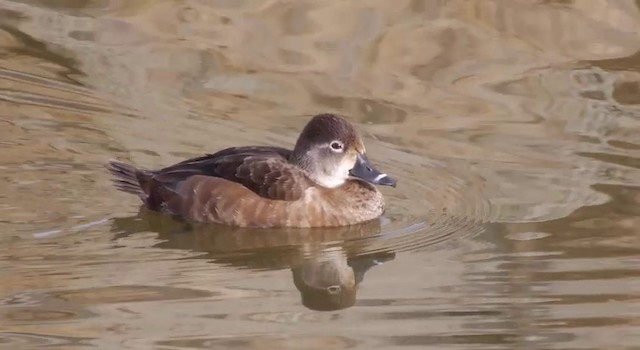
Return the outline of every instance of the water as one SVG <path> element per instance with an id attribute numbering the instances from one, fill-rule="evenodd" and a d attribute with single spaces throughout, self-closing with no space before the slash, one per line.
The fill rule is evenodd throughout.
<path id="1" fill-rule="evenodd" d="M 259 349 L 637 349 L 640 345 L 640 232 L 640 8 L 634 1 L 408 1 L 330 2 L 240 1 L 5 1 L 0 1 L 0 309 L 0 348 L 13 349 Z M 182 223 L 139 209 L 135 198 L 113 190 L 103 163 L 114 157 L 152 169 L 231 145 L 264 144 L 290 146 L 309 117 L 322 111 L 346 114 L 363 131 L 370 159 L 400 181 L 397 189 L 383 189 L 389 208 L 381 222 L 341 229 L 259 231 Z"/>

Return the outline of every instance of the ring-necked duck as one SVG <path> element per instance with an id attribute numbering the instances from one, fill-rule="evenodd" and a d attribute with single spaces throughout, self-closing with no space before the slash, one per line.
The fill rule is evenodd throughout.
<path id="1" fill-rule="evenodd" d="M 246 227 L 324 227 L 349 225 L 375 219 L 384 212 L 384 198 L 373 184 L 395 186 L 397 181 L 373 167 L 368 160 L 362 140 L 354 127 L 347 120 L 332 114 L 321 114 L 312 118 L 301 132 L 293 151 L 278 147 L 256 146 L 234 147 L 225 149 L 213 154 L 187 160 L 159 170 L 145 170 L 117 161 L 111 161 L 108 166 L 109 171 L 115 176 L 114 183 L 119 190 L 138 195 L 146 207 L 190 220 Z"/>

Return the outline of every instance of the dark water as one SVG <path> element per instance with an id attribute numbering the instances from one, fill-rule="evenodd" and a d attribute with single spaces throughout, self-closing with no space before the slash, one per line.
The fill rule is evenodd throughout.
<path id="1" fill-rule="evenodd" d="M 378 1 L 358 2 L 74 0 L 0 2 L 0 349 L 372 349 L 640 349 L 640 31 L 640 7 L 633 1 Z M 259 231 L 182 223 L 139 209 L 136 199 L 113 190 L 103 163 L 114 157 L 152 168 L 232 145 L 263 144 L 290 146 L 309 116 L 321 112 L 341 112 L 360 126 L 372 161 L 401 181 L 397 189 L 383 189 L 389 209 L 380 222 L 338 229 Z"/>

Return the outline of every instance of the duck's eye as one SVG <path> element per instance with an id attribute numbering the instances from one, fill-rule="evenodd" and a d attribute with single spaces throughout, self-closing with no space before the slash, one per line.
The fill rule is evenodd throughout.
<path id="1" fill-rule="evenodd" d="M 338 152 L 342 152 L 344 148 L 344 146 L 342 142 L 335 140 L 337 141 L 332 141 L 330 144 L 332 151 Z"/>

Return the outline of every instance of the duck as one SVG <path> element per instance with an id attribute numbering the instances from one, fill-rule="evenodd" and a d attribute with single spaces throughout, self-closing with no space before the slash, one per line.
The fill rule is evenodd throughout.
<path id="1" fill-rule="evenodd" d="M 385 200 L 375 185 L 396 187 L 397 180 L 374 167 L 368 158 L 363 140 L 354 126 L 343 117 L 335 114 L 320 114 L 311 118 L 302 130 L 292 150 L 273 146 L 243 146 L 227 148 L 214 153 L 192 158 L 158 170 L 148 170 L 116 160 L 111 160 L 107 165 L 116 189 L 139 197 L 145 207 L 183 220 L 241 227 L 268 228 L 286 227 L 297 228 L 330 227 L 354 225 L 379 218 L 385 210 Z"/>

